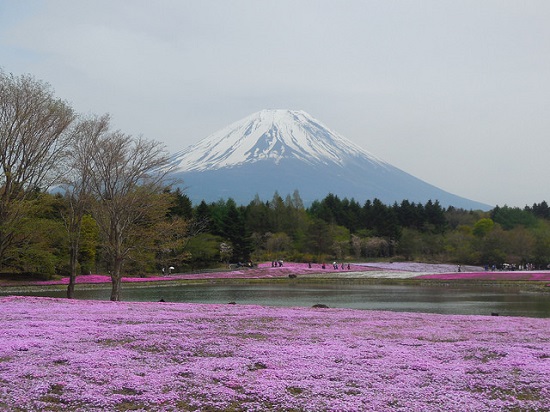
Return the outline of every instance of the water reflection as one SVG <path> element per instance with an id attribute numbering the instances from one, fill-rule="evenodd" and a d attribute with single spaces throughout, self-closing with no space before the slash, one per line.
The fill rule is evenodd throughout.
<path id="1" fill-rule="evenodd" d="M 126 301 L 158 301 L 162 298 L 167 302 L 220 303 L 254 304 L 268 306 L 303 306 L 308 307 L 321 303 L 333 308 L 346 308 L 370 310 L 381 310 L 451 314 L 489 315 L 494 312 L 504 316 L 550 317 L 550 297 L 546 294 L 535 294 L 519 293 L 511 289 L 495 288 L 466 288 L 435 286 L 383 285 L 340 283 L 290 283 L 284 284 L 260 283 L 248 285 L 234 284 L 215 284 L 133 287 L 124 287 L 122 297 Z M 109 300 L 110 290 L 107 286 L 105 289 L 76 290 L 76 299 Z M 40 296 L 65 297 L 65 291 L 48 292 L 31 294 Z"/>

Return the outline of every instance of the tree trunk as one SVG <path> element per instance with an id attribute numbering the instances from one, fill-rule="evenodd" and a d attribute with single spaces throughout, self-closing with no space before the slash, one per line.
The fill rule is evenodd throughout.
<path id="1" fill-rule="evenodd" d="M 67 289 L 67 299 L 73 299 L 74 297 L 75 286 L 77 271 L 77 251 L 75 248 L 71 248 L 70 253 L 70 272 L 69 283 Z"/>
<path id="2" fill-rule="evenodd" d="M 113 270 L 111 275 L 112 285 L 111 295 L 110 300 L 113 301 L 120 301 L 121 293 L 121 277 L 122 259 L 117 257 L 114 261 Z"/>
<path id="3" fill-rule="evenodd" d="M 120 276 L 116 276 L 113 274 L 111 275 L 112 283 L 112 287 L 110 299 L 112 301 L 120 301 L 121 282 L 121 278 Z"/>
<path id="4" fill-rule="evenodd" d="M 67 297 L 68 299 L 72 299 L 74 298 L 75 284 L 75 280 L 76 276 L 72 273 L 71 272 L 69 279 L 69 283 L 67 289 Z"/>

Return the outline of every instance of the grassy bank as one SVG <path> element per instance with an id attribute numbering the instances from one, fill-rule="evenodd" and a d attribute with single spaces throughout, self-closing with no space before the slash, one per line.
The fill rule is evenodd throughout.
<path id="1" fill-rule="evenodd" d="M 430 286 L 453 288 L 469 288 L 506 289 L 520 292 L 550 294 L 550 287 L 546 282 L 536 281 L 503 279 L 499 280 L 475 279 L 459 279 L 451 280 L 426 277 L 422 278 L 401 278 L 347 277 L 343 278 L 337 277 L 317 276 L 313 273 L 306 276 L 299 276 L 295 278 L 288 278 L 288 276 L 272 277 L 239 277 L 211 278 L 207 277 L 190 279 L 183 278 L 156 278 L 138 282 L 124 282 L 123 290 L 130 288 L 168 287 L 172 286 L 176 287 L 192 285 L 215 285 L 219 284 L 236 285 L 249 285 L 269 283 L 279 285 L 293 284 L 306 286 L 310 284 L 381 285 Z M 21 294 L 54 291 L 65 291 L 67 287 L 63 282 L 19 282 L 1 285 L 0 295 Z M 78 283 L 75 289 L 80 290 L 107 289 L 111 287 L 107 279 L 101 282 Z"/>

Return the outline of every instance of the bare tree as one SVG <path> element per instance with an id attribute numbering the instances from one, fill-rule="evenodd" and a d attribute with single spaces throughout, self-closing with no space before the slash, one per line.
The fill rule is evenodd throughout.
<path id="1" fill-rule="evenodd" d="M 361 254 L 362 245 L 362 241 L 360 237 L 352 233 L 351 238 L 351 245 L 356 259 L 359 259 Z"/>
<path id="2" fill-rule="evenodd" d="M 291 238 L 287 234 L 282 232 L 279 232 L 266 237 L 266 246 L 269 254 L 277 259 L 281 259 L 281 253 L 289 249 L 291 245 Z"/>
<path id="3" fill-rule="evenodd" d="M 70 270 L 69 283 L 67 289 L 67 298 L 73 298 L 77 273 L 79 251 L 80 250 L 82 223 L 84 215 L 90 210 L 91 194 L 90 174 L 92 169 L 91 162 L 95 142 L 103 135 L 107 133 L 109 128 L 109 115 L 104 115 L 100 117 L 94 117 L 80 120 L 73 129 L 73 139 L 68 156 L 68 170 L 63 179 L 64 196 L 66 201 L 67 209 L 62 211 L 62 216 L 69 239 L 69 261 Z"/>
<path id="4" fill-rule="evenodd" d="M 112 286 L 111 300 L 116 301 L 120 300 L 122 270 L 124 263 L 140 245 L 148 240 L 147 229 L 162 220 L 166 215 L 169 205 L 166 201 L 166 196 L 161 196 L 166 175 L 169 171 L 169 158 L 161 145 L 157 142 L 129 136 L 117 131 L 99 134 L 89 141 L 91 145 L 90 160 L 86 165 L 90 180 L 90 186 L 94 199 L 92 211 L 105 241 L 105 248 L 110 258 Z"/>
<path id="5" fill-rule="evenodd" d="M 75 117 L 72 108 L 65 102 L 55 98 L 49 85 L 39 81 L 28 75 L 18 77 L 0 72 L 0 167 L 1 171 L 0 176 L 0 266 L 5 265 L 9 249 L 14 248 L 19 227 L 27 212 L 27 200 L 37 190 L 44 190 L 59 181 L 61 160 L 65 154 L 71 139 L 68 129 Z"/>

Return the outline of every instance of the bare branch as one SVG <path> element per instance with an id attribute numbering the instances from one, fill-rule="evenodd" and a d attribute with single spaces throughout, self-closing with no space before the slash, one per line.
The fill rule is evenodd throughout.
<path id="1" fill-rule="evenodd" d="M 72 137 L 68 130 L 75 117 L 72 109 L 67 103 L 55 98 L 49 86 L 28 75 L 18 77 L 0 72 L 0 267 L 10 248 L 14 246 L 14 236 L 25 214 L 25 204 L 37 189 L 45 190 L 58 181 L 62 170 L 62 161 Z"/>

